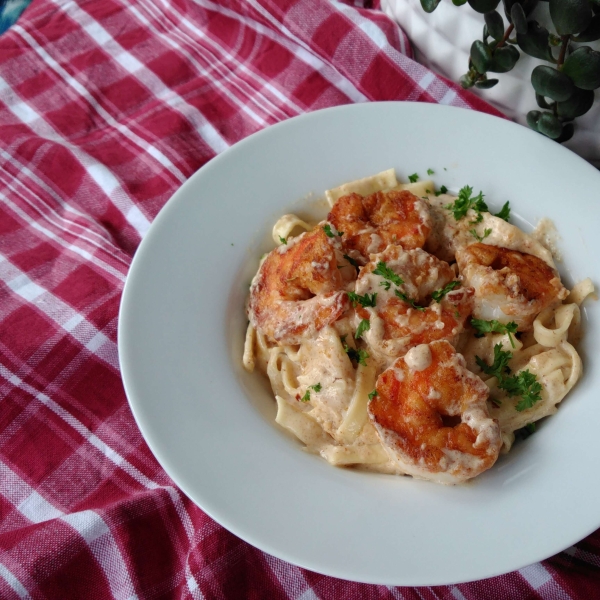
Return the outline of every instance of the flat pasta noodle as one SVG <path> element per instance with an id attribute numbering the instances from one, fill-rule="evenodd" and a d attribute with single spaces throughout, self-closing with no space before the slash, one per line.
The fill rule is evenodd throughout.
<path id="1" fill-rule="evenodd" d="M 574 303 L 580 306 L 587 297 L 597 298 L 594 285 L 590 278 L 587 278 L 575 284 L 565 302 Z"/>
<path id="2" fill-rule="evenodd" d="M 345 416 L 336 433 L 336 438 L 345 443 L 351 443 L 357 438 L 368 419 L 367 406 L 369 399 L 368 394 L 375 388 L 376 371 L 374 366 L 367 364 L 367 366 L 359 365 L 357 371 L 356 384 L 353 396 Z"/>
<path id="3" fill-rule="evenodd" d="M 533 324 L 535 340 L 541 345 L 549 348 L 558 346 L 562 342 L 567 340 L 571 331 L 571 335 L 576 334 L 578 331 L 581 319 L 579 306 L 575 303 L 561 305 L 555 309 L 546 309 L 535 319 Z"/>
<path id="4" fill-rule="evenodd" d="M 295 229 L 300 229 L 308 232 L 314 228 L 294 214 L 286 214 L 278 219 L 278 220 L 273 227 L 272 232 L 272 237 L 276 244 L 285 243 Z"/>
<path id="5" fill-rule="evenodd" d="M 381 172 L 377 174 L 346 183 L 333 189 L 326 190 L 325 194 L 331 208 L 339 198 L 352 193 L 357 193 L 363 196 L 369 195 L 379 191 L 388 190 L 394 188 L 398 185 L 394 169 L 393 168 Z"/>

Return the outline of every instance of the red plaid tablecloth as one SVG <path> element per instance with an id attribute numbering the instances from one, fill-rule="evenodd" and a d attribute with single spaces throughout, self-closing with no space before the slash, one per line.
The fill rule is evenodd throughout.
<path id="1" fill-rule="evenodd" d="M 0 40 L 0 599 L 23 598 L 280 598 L 291 599 L 408 598 L 589 598 L 600 588 L 600 537 L 598 533 L 549 560 L 491 580 L 447 587 L 408 589 L 350 583 L 300 569 L 249 546 L 211 520 L 179 491 L 155 460 L 140 435 L 127 404 L 119 374 L 116 333 L 120 296 L 132 255 L 156 214 L 175 190 L 197 169 L 236 141 L 268 125 L 304 112 L 340 104 L 376 100 L 411 100 L 451 104 L 492 112 L 486 104 L 413 62 L 406 37 L 376 8 L 363 1 L 285 0 L 34 0 L 17 25 Z"/>

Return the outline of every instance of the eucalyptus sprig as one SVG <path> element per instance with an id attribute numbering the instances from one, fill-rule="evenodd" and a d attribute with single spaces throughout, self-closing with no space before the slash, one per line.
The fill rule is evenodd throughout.
<path id="1" fill-rule="evenodd" d="M 538 0 L 451 0 L 457 7 L 467 3 L 476 11 L 483 14 L 485 22 L 482 40 L 475 40 L 471 46 L 468 72 L 459 79 L 464 89 L 474 86 L 481 89 L 493 88 L 500 81 L 496 78 L 489 78 L 487 73 L 505 73 L 513 69 L 520 57 L 520 51 L 549 63 L 535 67 L 531 74 L 531 81 L 540 110 L 531 110 L 525 118 L 532 129 L 559 142 L 568 141 L 573 135 L 575 126 L 573 121 L 590 110 L 594 102 L 594 90 L 600 87 L 600 53 L 586 44 L 600 39 L 600 0 L 541 0 L 546 4 L 555 31 L 550 31 L 535 20 L 531 13 L 538 4 Z M 421 0 L 422 8 L 429 13 L 436 9 L 441 0 Z M 502 1 L 504 17 L 497 9 Z"/>

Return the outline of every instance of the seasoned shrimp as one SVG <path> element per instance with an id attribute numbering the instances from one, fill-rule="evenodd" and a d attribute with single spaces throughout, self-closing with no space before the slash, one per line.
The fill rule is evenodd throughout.
<path id="1" fill-rule="evenodd" d="M 376 386 L 377 393 L 368 405 L 368 413 L 390 457 L 398 463 L 400 470 L 416 477 L 441 483 L 454 484 L 467 480 L 490 468 L 497 460 L 502 441 L 498 423 L 489 417 L 486 401 L 489 392 L 486 384 L 466 368 L 464 358 L 446 341 L 436 341 L 426 345 L 416 346 L 379 376 Z"/>
<path id="2" fill-rule="evenodd" d="M 505 248 L 479 243 L 475 243 L 457 251 L 456 257 L 460 272 L 466 284 L 472 286 L 475 290 L 474 316 L 479 319 L 490 320 L 497 320 L 502 323 L 516 322 L 521 332 L 530 329 L 536 316 L 545 308 L 559 303 L 567 296 L 568 292 L 561 283 L 558 273 L 546 262 L 536 256 Z"/>
<path id="3" fill-rule="evenodd" d="M 299 343 L 340 318 L 349 307 L 347 292 L 343 291 L 344 283 L 337 264 L 343 258 L 338 236 L 328 237 L 321 224 L 313 230 L 291 239 L 271 252 L 263 262 L 251 285 L 248 308 L 249 319 L 253 326 L 278 343 L 291 345 Z"/>
<path id="4" fill-rule="evenodd" d="M 408 191 L 380 191 L 365 197 L 355 193 L 342 197 L 336 202 L 328 216 L 328 220 L 335 226 L 337 230 L 343 232 L 342 243 L 345 251 L 363 264 L 368 260 L 370 254 L 381 252 L 390 244 L 397 244 L 407 249 L 422 248 L 431 229 L 431 221 L 427 203 Z"/>
<path id="5" fill-rule="evenodd" d="M 373 306 L 356 306 L 357 319 L 369 319 L 369 329 L 362 335 L 372 352 L 384 358 L 397 358 L 413 346 L 442 339 L 455 343 L 467 317 L 471 314 L 473 289 L 459 287 L 459 282 L 452 283 L 456 274 L 448 264 L 420 249 L 405 250 L 399 246 L 390 245 L 384 252 L 371 256 L 371 261 L 362 269 L 356 283 L 356 294 L 370 298 L 377 293 Z M 449 284 L 447 293 L 440 298 L 436 293 Z"/>

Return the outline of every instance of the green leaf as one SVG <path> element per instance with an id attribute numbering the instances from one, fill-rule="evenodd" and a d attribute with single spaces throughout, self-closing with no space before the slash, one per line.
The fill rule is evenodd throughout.
<path id="1" fill-rule="evenodd" d="M 359 339 L 365 331 L 369 330 L 370 328 L 370 321 L 367 319 L 362 319 L 356 331 L 355 335 L 355 339 Z"/>
<path id="2" fill-rule="evenodd" d="M 471 46 L 470 55 L 471 60 L 475 68 L 479 73 L 484 74 L 488 69 L 492 61 L 492 56 L 491 51 L 488 46 L 479 40 L 475 40 Z"/>
<path id="3" fill-rule="evenodd" d="M 529 15 L 533 10 L 537 4 L 539 0 L 503 0 L 504 9 L 506 17 L 511 22 L 511 11 L 513 6 L 517 3 L 521 5 L 524 11 L 525 15 Z"/>
<path id="4" fill-rule="evenodd" d="M 536 110 L 532 110 L 527 113 L 526 118 L 528 126 L 535 131 L 538 131 L 537 124 L 538 120 L 542 113 L 540 111 Z"/>
<path id="5" fill-rule="evenodd" d="M 474 86 L 475 83 L 473 77 L 468 73 L 459 78 L 459 82 L 462 88 L 464 89 L 468 89 Z"/>
<path id="6" fill-rule="evenodd" d="M 495 86 L 499 81 L 498 79 L 486 79 L 484 80 L 475 82 L 475 86 L 480 89 L 489 89 Z"/>
<path id="7" fill-rule="evenodd" d="M 536 101 L 539 107 L 545 109 L 549 109 L 553 106 L 552 105 L 548 103 L 543 95 L 539 94 L 536 93 Z"/>
<path id="8" fill-rule="evenodd" d="M 590 90 L 582 90 L 575 88 L 574 92 L 570 98 L 566 101 L 557 103 L 557 114 L 561 119 L 568 120 L 578 117 L 586 113 L 592 106 L 594 102 L 594 92 Z"/>
<path id="9" fill-rule="evenodd" d="M 502 17 L 499 12 L 495 11 L 491 11 L 484 14 L 484 19 L 487 27 L 487 31 L 491 37 L 500 42 L 504 34 L 504 22 Z"/>
<path id="10" fill-rule="evenodd" d="M 504 73 L 513 69 L 520 56 L 518 50 L 513 46 L 505 46 L 498 48 L 494 51 L 491 65 L 488 67 L 488 71 L 499 73 Z"/>
<path id="11" fill-rule="evenodd" d="M 491 11 L 495 10 L 498 5 L 500 0 L 468 0 L 469 5 L 477 12 L 484 14 Z"/>
<path id="12" fill-rule="evenodd" d="M 571 139 L 574 133 L 575 128 L 573 123 L 563 123 L 563 129 L 561 134 L 555 141 L 562 143 Z"/>
<path id="13" fill-rule="evenodd" d="M 524 34 L 527 32 L 528 28 L 527 18 L 524 11 L 523 6 L 519 3 L 514 3 L 511 9 L 511 20 L 514 25 L 517 34 Z"/>
<path id="14" fill-rule="evenodd" d="M 549 9 L 551 18 L 556 30 L 559 35 L 568 35 L 582 33 L 589 25 L 592 18 L 592 12 L 589 0 L 549 0 Z"/>
<path id="15" fill-rule="evenodd" d="M 533 20 L 527 23 L 527 30 L 524 34 L 517 33 L 517 42 L 522 51 L 529 55 L 539 59 L 551 62 L 556 62 L 552 54 L 549 42 L 549 33 L 547 29 L 539 25 L 540 24 Z"/>
<path id="16" fill-rule="evenodd" d="M 600 52 L 595 51 L 586 45 L 578 48 L 568 56 L 564 63 L 562 72 L 572 80 L 576 87 L 585 90 L 592 90 L 600 87 Z"/>
<path id="17" fill-rule="evenodd" d="M 539 132 L 553 139 L 557 138 L 561 135 L 562 131 L 562 125 L 560 121 L 551 113 L 545 111 L 539 118 L 537 122 L 537 127 Z"/>
<path id="18" fill-rule="evenodd" d="M 467 0 L 452 0 L 453 4 L 456 6 L 461 6 L 465 4 L 466 4 Z"/>
<path id="19" fill-rule="evenodd" d="M 531 82 L 536 92 L 544 97 L 548 97 L 556 101 L 561 102 L 566 100 L 572 95 L 574 88 L 573 84 L 569 77 L 553 68 L 545 65 L 540 65 L 533 69 L 531 76 Z"/>
<path id="20" fill-rule="evenodd" d="M 428 13 L 432 13 L 437 7 L 439 4 L 441 0 L 421 0 L 421 5 L 424 11 Z"/>
<path id="21" fill-rule="evenodd" d="M 594 16 L 591 21 L 589 26 L 581 33 L 573 38 L 573 42 L 574 41 L 578 43 L 585 42 L 590 42 L 597 41 L 600 37 L 600 14 Z"/>

